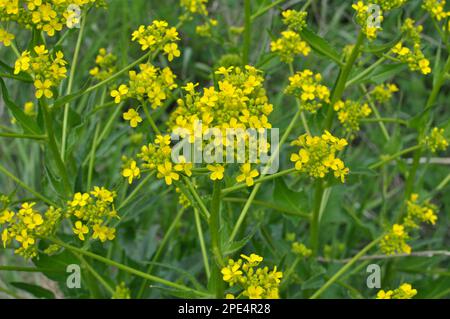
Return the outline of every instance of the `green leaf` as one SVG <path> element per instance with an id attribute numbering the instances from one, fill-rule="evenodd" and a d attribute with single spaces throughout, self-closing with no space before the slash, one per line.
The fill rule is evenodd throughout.
<path id="1" fill-rule="evenodd" d="M 29 293 L 38 298 L 49 299 L 55 299 L 53 292 L 39 286 L 31 284 L 20 282 L 10 282 L 11 285 L 17 288 L 25 291 Z"/>
<path id="2" fill-rule="evenodd" d="M 320 54 L 325 56 L 331 59 L 337 63 L 342 65 L 342 62 L 339 54 L 335 48 L 331 46 L 331 44 L 308 28 L 304 28 L 301 32 L 302 39 L 308 43 L 312 48 L 312 49 Z"/>
<path id="3" fill-rule="evenodd" d="M 393 64 L 383 65 L 376 69 L 371 73 L 365 78 L 377 84 L 380 84 L 391 78 L 395 75 L 402 71 L 407 67 L 405 64 L 399 63 L 397 64 Z"/>
<path id="4" fill-rule="evenodd" d="M 283 178 L 279 178 L 275 180 L 275 185 L 273 193 L 273 197 L 276 204 L 280 206 L 297 212 L 306 214 L 310 212 L 309 207 L 309 199 L 307 195 L 304 191 L 294 191 L 289 188 L 286 184 Z"/>
<path id="5" fill-rule="evenodd" d="M 391 50 L 401 39 L 403 35 L 399 34 L 395 39 L 387 43 L 379 45 L 372 45 L 370 44 L 366 47 L 361 50 L 364 52 L 371 53 L 376 55 L 385 53 Z"/>
<path id="6" fill-rule="evenodd" d="M 18 122 L 22 127 L 26 133 L 30 133 L 36 135 L 42 135 L 42 132 L 35 121 L 30 117 L 25 114 L 23 110 L 12 101 L 9 97 L 4 80 L 0 77 L 0 84 L 2 92 L 3 99 L 6 105 Z"/>

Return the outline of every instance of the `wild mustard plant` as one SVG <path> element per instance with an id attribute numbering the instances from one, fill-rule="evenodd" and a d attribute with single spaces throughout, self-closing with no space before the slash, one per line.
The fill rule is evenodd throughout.
<path id="1" fill-rule="evenodd" d="M 450 13 L 445 0 L 389 0 L 357 1 L 344 5 L 328 17 L 309 1 L 298 3 L 256 0 L 230 6 L 207 0 L 181 0 L 169 10 L 165 1 L 132 1 L 125 10 L 114 1 L 78 0 L 0 0 L 0 116 L 0 175 L 0 232 L 6 263 L 13 254 L 20 255 L 54 279 L 51 270 L 78 261 L 90 275 L 83 296 L 111 297 L 115 299 L 167 297 L 250 299 L 307 298 L 354 296 L 373 298 L 373 293 L 351 272 L 362 259 L 376 259 L 380 265 L 409 256 L 432 256 L 429 273 L 441 263 L 443 236 L 448 202 L 439 194 L 446 191 L 450 178 L 441 176 L 449 143 L 445 91 L 450 71 L 449 45 Z M 411 299 L 418 293 L 410 283 L 393 290 L 379 290 L 378 299 Z M 428 272 L 420 272 L 410 281 L 426 296 Z M 420 242 L 423 229 L 434 231 L 436 242 Z M 389 287 L 404 276 L 389 266 Z M 270 261 L 271 269 L 258 254 L 235 256 L 241 251 L 258 251 Z M 61 281 L 60 288 L 69 298 L 75 296 Z M 275 130 L 281 136 L 260 138 Z M 280 164 L 277 171 L 269 171 L 274 163 Z"/>

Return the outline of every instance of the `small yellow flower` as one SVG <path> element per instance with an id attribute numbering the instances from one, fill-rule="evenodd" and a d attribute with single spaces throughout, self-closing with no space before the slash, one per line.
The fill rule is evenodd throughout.
<path id="1" fill-rule="evenodd" d="M 246 163 L 241 166 L 240 171 L 241 169 L 242 174 L 236 177 L 236 181 L 240 183 L 245 181 L 246 185 L 250 187 L 254 185 L 254 178 L 258 176 L 259 176 L 259 172 L 255 169 L 251 170 L 251 165 L 250 163 Z"/>
<path id="2" fill-rule="evenodd" d="M 264 258 L 256 254 L 253 253 L 249 256 L 247 256 L 243 254 L 241 254 L 241 258 L 242 258 L 248 261 L 250 264 L 255 265 L 256 265 L 262 262 Z"/>
<path id="3" fill-rule="evenodd" d="M 36 213 L 29 216 L 25 216 L 23 219 L 24 224 L 28 226 L 26 227 L 31 230 L 33 230 L 37 226 L 42 225 L 44 221 L 42 217 L 39 213 Z"/>
<path id="4" fill-rule="evenodd" d="M 128 93 L 129 90 L 127 86 L 123 84 L 121 85 L 120 85 L 118 89 L 111 92 L 111 97 L 113 97 L 116 104 L 120 103 L 123 97 L 125 97 Z"/>
<path id="5" fill-rule="evenodd" d="M 86 206 L 90 197 L 89 194 L 85 193 L 84 194 L 80 193 L 76 193 L 72 202 L 70 202 L 70 205 L 73 207 L 78 206 L 82 207 Z"/>
<path id="6" fill-rule="evenodd" d="M 217 165 L 207 165 L 207 169 L 212 172 L 210 175 L 210 179 L 214 181 L 217 180 L 222 180 L 224 176 L 224 170 L 225 170 L 223 166 L 219 164 L 215 164 Z"/>
<path id="7" fill-rule="evenodd" d="M 76 221 L 75 226 L 73 229 L 74 234 L 78 235 L 79 239 L 83 241 L 85 240 L 85 239 L 84 235 L 89 233 L 89 228 L 85 225 L 83 225 L 81 221 Z"/>
<path id="8" fill-rule="evenodd" d="M 128 180 L 129 184 L 132 184 L 134 178 L 139 178 L 140 176 L 140 170 L 138 166 L 137 168 L 137 164 L 134 160 L 130 162 L 129 166 L 124 168 L 122 172 L 122 176 L 129 179 Z"/>
<path id="9" fill-rule="evenodd" d="M 172 163 L 171 163 L 167 161 L 162 165 L 158 165 L 157 170 L 158 168 L 158 173 L 157 177 L 160 178 L 164 178 L 167 185 L 171 185 L 174 179 L 175 181 L 179 180 L 179 175 L 175 172 L 173 170 Z"/>
<path id="10" fill-rule="evenodd" d="M 264 293 L 264 289 L 262 287 L 258 286 L 249 286 L 246 292 L 250 300 L 251 299 L 262 299 L 262 294 Z"/>
<path id="11" fill-rule="evenodd" d="M 419 61 L 419 67 L 421 71 L 424 75 L 431 73 L 430 63 L 428 59 L 423 59 Z"/>
<path id="12" fill-rule="evenodd" d="M 223 280 L 226 282 L 234 282 L 236 278 L 239 278 L 243 273 L 240 269 L 240 265 L 237 263 L 232 264 L 234 265 L 229 265 L 226 267 L 222 268 L 221 272 L 223 276 Z"/>
<path id="13" fill-rule="evenodd" d="M 30 237 L 26 229 L 24 229 L 19 233 L 21 234 L 16 236 L 16 240 L 20 243 L 21 243 L 23 248 L 26 249 L 31 245 L 33 245 L 35 242 L 34 238 Z"/>
<path id="14" fill-rule="evenodd" d="M 171 61 L 175 58 L 173 57 L 179 57 L 181 54 L 180 50 L 178 49 L 178 45 L 175 43 L 169 43 L 165 45 L 163 49 L 165 54 L 169 55 L 168 56 L 168 60 Z"/>
<path id="15" fill-rule="evenodd" d="M 35 89 L 36 87 L 36 91 L 35 95 L 37 99 L 39 99 L 43 97 L 41 96 L 46 96 L 44 97 L 49 98 L 53 97 L 53 93 L 51 90 L 52 85 L 52 81 L 51 81 L 47 79 L 43 82 L 40 80 L 36 80 L 34 83 Z"/>
<path id="16" fill-rule="evenodd" d="M 133 128 L 137 127 L 138 123 L 140 123 L 143 121 L 139 114 L 135 109 L 132 108 L 123 114 L 123 119 L 129 121 L 130 121 L 130 126 Z"/>
<path id="17" fill-rule="evenodd" d="M 295 169 L 297 170 L 301 170 L 302 166 L 309 161 L 309 155 L 308 151 L 304 149 L 300 149 L 297 155 L 297 153 L 292 154 L 290 160 L 293 162 L 295 162 Z"/>
<path id="18" fill-rule="evenodd" d="M 377 299 L 392 299 L 393 291 L 391 290 L 386 291 L 382 290 L 380 290 L 377 294 L 376 300 Z"/>

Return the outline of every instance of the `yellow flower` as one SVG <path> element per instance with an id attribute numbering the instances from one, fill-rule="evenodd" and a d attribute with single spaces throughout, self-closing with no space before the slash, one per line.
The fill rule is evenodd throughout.
<path id="1" fill-rule="evenodd" d="M 2 44 L 7 47 L 11 45 L 12 44 L 12 40 L 16 39 L 15 38 L 14 34 L 12 34 L 1 28 L 0 29 L 0 43 L 4 43 Z"/>
<path id="2" fill-rule="evenodd" d="M 187 162 L 185 157 L 183 156 L 179 156 L 178 161 L 179 163 L 174 166 L 174 169 L 178 172 L 184 171 L 184 172 L 188 177 L 192 176 L 192 171 L 193 164 Z"/>
<path id="3" fill-rule="evenodd" d="M 21 243 L 23 248 L 26 249 L 31 245 L 33 245 L 35 242 L 34 238 L 30 237 L 26 229 L 23 229 L 20 233 L 20 234 L 15 237 L 18 242 Z"/>
<path id="4" fill-rule="evenodd" d="M 304 149 L 300 149 L 297 155 L 297 153 L 292 154 L 290 160 L 293 162 L 295 162 L 295 169 L 297 170 L 301 170 L 303 165 L 309 161 L 309 156 L 308 151 L 307 151 Z"/>
<path id="5" fill-rule="evenodd" d="M 89 233 L 89 228 L 85 225 L 83 225 L 81 221 L 76 221 L 75 226 L 73 229 L 74 234 L 78 235 L 79 239 L 83 241 L 85 240 L 85 239 L 84 235 Z"/>
<path id="6" fill-rule="evenodd" d="M 76 193 L 72 202 L 70 202 L 70 205 L 73 207 L 77 206 L 82 207 L 86 206 L 90 197 L 89 194 L 85 193 Z"/>
<path id="7" fill-rule="evenodd" d="M 391 290 L 389 290 L 385 292 L 384 290 L 380 290 L 377 294 L 376 300 L 377 299 L 392 299 L 393 291 Z"/>
<path id="8" fill-rule="evenodd" d="M 224 170 L 225 170 L 223 166 L 219 164 L 215 164 L 217 165 L 207 165 L 207 169 L 212 172 L 210 175 L 210 179 L 214 181 L 217 180 L 222 180 L 224 176 Z"/>
<path id="9" fill-rule="evenodd" d="M 44 97 L 49 98 L 53 97 L 53 93 L 50 89 L 52 86 L 52 81 L 51 81 L 47 79 L 43 82 L 40 80 L 36 80 L 34 83 L 35 89 L 36 87 L 36 91 L 35 95 L 37 99 L 39 99 L 43 97 L 41 96 L 46 96 Z"/>
<path id="10" fill-rule="evenodd" d="M 157 177 L 160 178 L 164 178 L 167 185 L 171 185 L 174 179 L 175 181 L 179 180 L 179 175 L 175 172 L 173 170 L 172 163 L 171 163 L 167 161 L 162 165 L 158 165 L 157 170 L 158 168 L 158 173 Z"/>
<path id="11" fill-rule="evenodd" d="M 226 282 L 235 282 L 237 278 L 239 278 L 243 273 L 240 269 L 240 264 L 236 263 L 229 265 L 226 267 L 222 268 L 221 272 L 223 276 L 223 280 Z"/>
<path id="12" fill-rule="evenodd" d="M 251 299 L 262 299 L 262 294 L 264 293 L 264 289 L 262 287 L 258 286 L 249 286 L 246 292 L 250 300 Z"/>
<path id="13" fill-rule="evenodd" d="M 129 179 L 128 180 L 129 184 L 132 184 L 134 178 L 139 178 L 140 176 L 140 170 L 138 166 L 137 168 L 137 164 L 134 160 L 130 162 L 129 166 L 124 168 L 122 172 L 122 176 Z"/>
<path id="14" fill-rule="evenodd" d="M 259 172 L 255 169 L 251 170 L 251 165 L 250 163 L 246 163 L 241 166 L 240 171 L 241 169 L 242 174 L 236 177 L 237 182 L 241 182 L 245 181 L 246 185 L 250 187 L 254 185 L 254 178 L 258 176 L 259 176 Z"/>
<path id="15" fill-rule="evenodd" d="M 101 242 L 105 242 L 107 240 L 113 240 L 115 237 L 115 230 L 114 228 L 110 228 L 106 226 L 102 226 L 98 224 L 97 224 L 93 226 L 93 234 L 92 238 L 95 239 L 100 239 Z"/>
<path id="16" fill-rule="evenodd" d="M 419 67 L 421 71 L 424 75 L 431 73 L 430 63 L 428 59 L 423 59 L 419 61 Z"/>
<path id="17" fill-rule="evenodd" d="M 0 225 L 11 222 L 11 221 L 15 214 L 14 212 L 6 210 L 4 210 L 0 215 Z"/>
<path id="18" fill-rule="evenodd" d="M 123 84 L 121 85 L 120 85 L 118 89 L 111 92 L 111 97 L 113 97 L 116 104 L 120 103 L 123 97 L 125 97 L 128 93 L 129 90 L 127 86 Z"/>
<path id="19" fill-rule="evenodd" d="M 28 226 L 26 227 L 31 230 L 35 228 L 37 226 L 42 225 L 44 221 L 42 217 L 39 213 L 36 213 L 29 216 L 25 216 L 23 219 L 24 224 Z"/>
<path id="20" fill-rule="evenodd" d="M 263 261 L 263 257 L 260 256 L 256 254 L 253 253 L 249 256 L 247 256 L 243 254 L 239 255 L 242 256 L 240 257 L 246 260 L 251 264 L 258 264 Z"/>
<path id="21" fill-rule="evenodd" d="M 132 108 L 123 114 L 123 119 L 129 121 L 130 121 L 130 126 L 133 128 L 137 127 L 138 123 L 140 123 L 143 121 L 139 114 L 135 109 Z"/>
<path id="22" fill-rule="evenodd" d="M 171 61 L 175 58 L 173 57 L 179 57 L 181 53 L 179 49 L 178 50 L 178 45 L 175 43 L 169 43 L 164 46 L 164 53 L 168 55 L 168 60 Z"/>

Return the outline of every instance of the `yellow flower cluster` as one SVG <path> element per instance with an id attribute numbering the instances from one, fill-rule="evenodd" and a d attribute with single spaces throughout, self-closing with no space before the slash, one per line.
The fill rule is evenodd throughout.
<path id="1" fill-rule="evenodd" d="M 217 26 L 218 25 L 218 21 L 214 19 L 208 19 L 206 22 L 200 25 L 196 26 L 196 32 L 199 36 L 206 37 L 212 37 L 213 28 Z"/>
<path id="2" fill-rule="evenodd" d="M 307 25 L 306 20 L 307 16 L 307 12 L 303 11 L 289 10 L 287 10 L 282 12 L 283 22 L 288 28 L 289 29 L 296 32 L 301 32 L 306 26 Z"/>
<path id="3" fill-rule="evenodd" d="M 39 99 L 44 96 L 47 98 L 52 98 L 53 96 L 52 88 L 57 87 L 66 76 L 67 70 L 65 66 L 67 63 L 64 59 L 64 54 L 60 51 L 56 51 L 56 53 L 50 53 L 44 45 L 34 47 L 33 51 L 24 51 L 18 59 L 16 60 L 14 74 L 18 74 L 21 72 L 26 72 L 32 75 L 34 79 L 34 84 L 36 91 L 35 96 Z"/>
<path id="4" fill-rule="evenodd" d="M 111 91 L 111 97 L 115 98 L 115 103 L 119 103 L 126 98 L 132 98 L 136 99 L 142 103 L 149 103 L 153 109 L 155 109 L 163 104 L 163 103 L 170 95 L 170 93 L 178 86 L 175 82 L 176 76 L 169 67 L 162 69 L 156 67 L 149 63 L 139 65 L 140 72 L 132 71 L 129 72 L 129 82 L 126 84 L 122 84 L 116 89 Z"/>
<path id="5" fill-rule="evenodd" d="M 3 43 L 4 46 L 10 46 L 12 42 L 15 38 L 14 34 L 9 33 L 7 30 L 0 28 L 0 43 Z"/>
<path id="6" fill-rule="evenodd" d="M 228 262 L 228 265 L 221 270 L 223 276 L 223 280 L 228 283 L 230 287 L 238 286 L 240 288 L 238 292 L 234 294 L 227 294 L 226 299 L 242 298 L 245 297 L 251 299 L 279 299 L 279 287 L 283 273 L 277 270 L 276 266 L 271 270 L 267 267 L 258 267 L 263 260 L 263 257 L 253 254 L 249 255 L 251 256 L 241 255 L 241 259 L 235 261 L 231 258 Z"/>
<path id="7" fill-rule="evenodd" d="M 306 12 L 291 10 L 282 11 L 283 23 L 287 26 L 287 30 L 281 32 L 281 37 L 271 43 L 271 51 L 274 52 L 280 56 L 280 60 L 287 63 L 293 63 L 294 57 L 301 54 L 304 56 L 308 56 L 312 48 L 304 41 L 302 39 L 299 33 L 306 25 L 306 19 L 307 15 Z"/>
<path id="8" fill-rule="evenodd" d="M 98 80 L 102 81 L 114 74 L 117 70 L 116 64 L 117 58 L 113 53 L 107 53 L 106 48 L 101 48 L 96 58 L 96 66 L 90 70 L 89 74 Z"/>
<path id="9" fill-rule="evenodd" d="M 349 144 L 346 140 L 335 137 L 327 131 L 321 136 L 313 136 L 306 134 L 302 135 L 295 140 L 292 145 L 300 147 L 299 151 L 291 155 L 291 161 L 295 163 L 295 169 L 302 173 L 305 173 L 314 178 L 324 178 L 328 173 L 333 172 L 336 178 L 340 178 L 343 183 L 345 180 L 345 176 L 348 175 L 349 171 L 342 160 L 336 157 L 336 153 L 344 149 Z"/>
<path id="10" fill-rule="evenodd" d="M 344 101 L 338 101 L 333 107 L 336 112 L 338 112 L 338 119 L 345 129 L 347 133 L 352 134 L 360 130 L 360 123 L 361 119 L 366 118 L 372 113 L 372 111 L 368 104 L 350 100 Z"/>
<path id="11" fill-rule="evenodd" d="M 171 139 L 170 135 L 158 135 L 153 143 L 142 147 L 141 152 L 137 156 L 143 161 L 142 168 L 157 172 L 157 178 L 163 179 L 167 185 L 172 185 L 173 181 L 178 181 L 182 172 L 188 177 L 192 175 L 192 170 L 193 164 L 186 161 L 185 157 L 179 156 L 177 165 L 171 161 Z"/>
<path id="12" fill-rule="evenodd" d="M 161 51 L 168 56 L 168 60 L 171 61 L 176 57 L 179 57 L 181 53 L 178 48 L 176 41 L 179 41 L 178 33 L 175 27 L 169 27 L 168 21 L 160 20 L 154 20 L 151 25 L 147 26 L 141 25 L 137 30 L 133 32 L 132 37 L 132 41 L 136 41 L 140 44 L 143 51 L 149 50 L 152 52 Z"/>
<path id="13" fill-rule="evenodd" d="M 117 286 L 116 286 L 112 299 L 131 299 L 131 294 L 130 290 L 123 281 Z"/>
<path id="14" fill-rule="evenodd" d="M 290 30 L 286 30 L 281 33 L 281 36 L 282 37 L 271 43 L 271 51 L 277 53 L 280 57 L 281 61 L 288 63 L 293 63 L 294 57 L 301 54 L 304 56 L 308 56 L 311 50 L 310 46 L 304 41 L 302 39 L 300 35 L 294 31 Z"/>
<path id="15" fill-rule="evenodd" d="M 298 242 L 293 242 L 292 245 L 292 249 L 291 247 L 292 252 L 298 256 L 298 257 L 307 258 L 311 256 L 312 254 L 312 250 L 308 248 L 303 244 Z"/>
<path id="16" fill-rule="evenodd" d="M 318 109 L 322 108 L 323 103 L 330 103 L 330 93 L 329 89 L 325 86 L 321 84 L 322 78 L 321 74 L 315 74 L 310 70 L 306 69 L 306 70 L 298 72 L 294 75 L 288 78 L 290 83 L 285 92 L 289 94 L 293 95 L 302 101 L 301 105 L 301 109 L 312 113 L 316 113 Z"/>
<path id="17" fill-rule="evenodd" d="M 181 7 L 189 14 L 197 14 L 207 16 L 208 14 L 207 8 L 208 0 L 181 0 L 180 3 Z"/>
<path id="18" fill-rule="evenodd" d="M 387 290 L 389 291 L 380 290 L 377 294 L 376 300 L 377 299 L 410 299 L 414 297 L 417 293 L 417 290 L 412 288 L 412 285 L 407 283 L 403 283 L 405 284 L 400 285 L 400 287 L 394 290 Z"/>
<path id="19" fill-rule="evenodd" d="M 377 4 L 385 11 L 387 11 L 400 7 L 408 2 L 410 0 L 372 0 L 371 3 Z"/>
<path id="20" fill-rule="evenodd" d="M 68 204 L 67 217 L 76 217 L 76 221 L 72 230 L 75 235 L 77 235 L 80 240 L 84 241 L 87 235 L 93 239 L 97 239 L 103 242 L 114 239 L 116 230 L 112 227 L 108 227 L 107 225 L 110 220 L 114 218 L 119 218 L 118 214 L 114 206 L 114 198 L 116 197 L 116 193 L 108 190 L 105 187 L 96 187 L 89 193 L 78 193 L 74 194 L 73 198 Z"/>
<path id="21" fill-rule="evenodd" d="M 356 21 L 361 27 L 362 32 L 366 35 L 367 39 L 371 41 L 376 39 L 378 32 L 382 31 L 381 23 L 383 20 L 383 13 L 381 10 L 378 12 L 378 16 L 372 16 L 374 13 L 370 9 L 368 5 L 363 1 L 359 1 L 351 6 L 356 12 Z"/>
<path id="22" fill-rule="evenodd" d="M 15 253 L 24 257 L 25 258 L 32 258 L 36 256 L 38 251 L 37 245 L 40 237 L 50 236 L 54 232 L 56 225 L 60 222 L 62 215 L 61 210 L 49 207 L 43 215 L 38 211 L 35 208 L 36 203 L 23 203 L 17 213 L 6 209 L 0 212 L 0 226 L 3 226 L 3 231 L 1 236 L 4 248 L 5 246 L 12 244 L 13 240 L 19 246 L 15 251 Z"/>
<path id="23" fill-rule="evenodd" d="M 193 144 L 198 134 L 209 135 L 207 134 L 221 133 L 223 140 L 216 139 L 215 143 L 226 146 L 230 143 L 238 143 L 242 141 L 249 143 L 250 137 L 246 134 L 238 134 L 238 140 L 228 141 L 226 131 L 228 129 L 235 129 L 237 133 L 241 130 L 252 129 L 258 130 L 272 128 L 268 118 L 273 110 L 273 105 L 269 103 L 266 91 L 263 86 L 264 79 L 260 71 L 251 66 L 247 66 L 243 69 L 239 67 L 221 67 L 215 72 L 218 78 L 218 89 L 213 86 L 206 88 L 201 92 L 196 91 L 197 84 L 189 83 L 183 88 L 186 93 L 185 98 L 177 101 L 178 106 L 171 114 L 168 124 L 172 132 L 182 137 L 189 136 L 189 142 Z M 268 153 L 268 145 L 259 143 L 259 153 Z M 247 159 L 239 159 L 245 162 Z M 238 156 L 236 152 L 233 156 Z M 201 132 L 199 132 L 201 123 Z"/>
<path id="24" fill-rule="evenodd" d="M 450 11 L 446 11 L 445 8 L 446 4 L 446 0 L 424 0 L 423 5 L 423 7 L 432 17 L 438 21 L 445 19 L 450 16 Z"/>
<path id="25" fill-rule="evenodd" d="M 421 73 L 425 75 L 431 73 L 431 69 L 429 60 L 425 57 L 422 51 L 421 46 L 421 33 L 423 29 L 422 25 L 415 26 L 415 21 L 409 18 L 405 20 L 401 30 L 405 35 L 405 40 L 401 42 L 394 46 L 391 50 L 402 63 L 407 63 L 411 71 L 415 71 L 420 70 Z M 411 44 L 411 48 L 405 45 L 404 46 L 404 42 Z"/>
<path id="26" fill-rule="evenodd" d="M 398 87 L 394 84 L 382 84 L 375 86 L 370 93 L 370 94 L 375 100 L 376 101 L 380 103 L 385 103 L 390 100 L 393 96 L 393 94 L 399 91 Z"/>
<path id="27" fill-rule="evenodd" d="M 419 196 L 416 194 L 412 194 L 410 200 L 407 201 L 407 213 L 403 220 L 403 224 L 394 224 L 390 231 L 384 236 L 380 243 L 381 251 L 387 255 L 390 255 L 398 253 L 402 253 L 411 254 L 411 247 L 406 242 L 410 237 L 408 232 L 419 227 L 420 223 L 428 223 L 433 225 L 437 222 L 436 207 L 427 201 L 420 203 L 418 202 Z"/>
<path id="28" fill-rule="evenodd" d="M 0 0 L 0 20 L 5 21 L 14 21 L 26 28 L 30 29 L 35 28 L 44 32 L 51 37 L 57 32 L 61 31 L 65 25 L 71 29 L 80 22 L 80 16 L 73 8 L 81 9 L 79 13 L 89 4 L 104 5 L 104 0 L 17 0 Z"/>
<path id="29" fill-rule="evenodd" d="M 434 127 L 431 132 L 430 135 L 425 138 L 425 142 L 428 148 L 434 153 L 438 152 L 439 151 L 445 151 L 449 145 L 449 141 L 446 138 L 444 134 L 444 129 L 442 128 Z"/>

